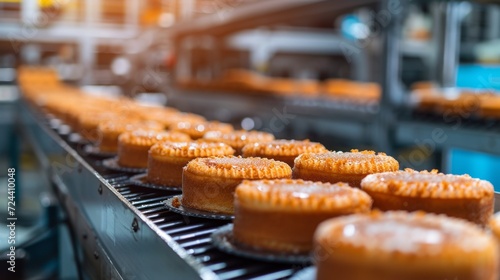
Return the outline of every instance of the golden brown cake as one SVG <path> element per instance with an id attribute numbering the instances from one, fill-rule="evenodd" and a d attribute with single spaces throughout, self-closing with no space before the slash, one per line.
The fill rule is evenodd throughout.
<path id="1" fill-rule="evenodd" d="M 140 168 L 147 168 L 148 164 L 148 150 L 156 143 L 163 141 L 179 142 L 192 140 L 188 135 L 180 132 L 172 132 L 149 130 L 144 130 L 139 130 L 130 131 L 120 134 L 118 140 L 118 164 L 123 167 Z"/>
<path id="2" fill-rule="evenodd" d="M 219 213 L 232 214 L 234 210 L 233 204 L 235 188 L 244 180 L 277 179 L 287 179 L 291 178 L 291 168 L 285 163 L 270 159 L 258 158 L 246 158 L 229 156 L 224 157 L 198 158 L 189 162 L 183 170 L 182 181 L 182 190 L 183 194 L 182 203 L 184 207 L 192 208 L 210 212 Z"/>
<path id="3" fill-rule="evenodd" d="M 345 182 L 354 187 L 360 187 L 360 183 L 363 178 L 369 174 L 390 171 L 395 171 L 399 169 L 399 163 L 393 158 L 383 153 L 376 153 L 372 151 L 363 151 L 351 150 L 351 152 L 304 153 L 296 158 L 293 170 L 293 178 L 334 183 L 339 182 Z"/>
<path id="4" fill-rule="evenodd" d="M 219 132 L 226 133 L 231 132 L 234 130 L 232 125 L 215 121 L 202 121 L 204 122 L 197 121 L 193 122 L 187 121 L 178 122 L 173 124 L 169 127 L 170 130 L 179 131 L 188 134 L 191 138 L 195 140 L 203 137 L 205 133 L 212 131 L 215 132 Z"/>
<path id="5" fill-rule="evenodd" d="M 371 198 L 361 190 L 350 187 L 344 183 L 334 184 L 299 180 L 283 179 L 279 180 L 269 180 L 245 181 L 236 188 L 234 205 L 235 209 L 235 215 L 233 231 L 234 240 L 244 246 L 250 247 L 254 249 L 284 253 L 309 253 L 312 248 L 312 238 L 315 230 L 319 223 L 329 218 L 356 213 L 369 213 L 371 206 Z"/>
<path id="6" fill-rule="evenodd" d="M 77 132 L 84 138 L 91 142 L 95 142 L 99 140 L 98 126 L 101 122 L 114 119 L 119 118 L 116 114 L 108 112 L 88 112 L 90 113 L 79 115 L 77 122 Z"/>
<path id="7" fill-rule="evenodd" d="M 319 153 L 328 151 L 322 144 L 305 140 L 301 141 L 295 140 L 276 140 L 268 142 L 258 142 L 245 145 L 242 150 L 242 155 L 245 157 L 258 157 L 271 158 L 280 161 L 282 161 L 293 167 L 295 158 L 301 154 L 306 153 Z"/>
<path id="8" fill-rule="evenodd" d="M 262 142 L 268 142 L 274 140 L 274 136 L 272 134 L 265 132 L 256 131 L 236 130 L 238 131 L 229 132 L 225 133 L 216 131 L 208 132 L 204 135 L 203 139 L 208 141 L 217 142 L 222 142 L 227 144 L 234 148 L 236 152 L 236 155 L 241 155 L 242 153 L 241 149 L 247 144 L 251 143 Z"/>
<path id="9" fill-rule="evenodd" d="M 180 142 L 176 143 L 170 142 L 163 142 L 155 144 L 149 151 L 148 164 L 148 171 L 147 180 L 151 183 L 161 185 L 181 188 L 182 184 L 182 177 L 183 167 L 190 161 L 199 157 L 224 156 L 229 156 L 234 154 L 234 150 L 228 145 L 221 143 L 216 143 L 196 141 L 191 141 L 187 142 Z"/>
<path id="10" fill-rule="evenodd" d="M 346 98 L 350 99 L 354 101 L 375 101 L 380 99 L 381 93 L 381 88 L 379 84 L 375 83 L 365 83 L 348 80 L 340 79 L 330 79 L 324 82 L 324 92 L 328 95 L 334 96 L 335 97 Z"/>
<path id="11" fill-rule="evenodd" d="M 481 117 L 490 118 L 500 118 L 500 95 L 498 94 L 491 94 L 489 95 L 485 94 L 480 97 L 479 98 L 481 102 L 480 103 L 479 114 Z"/>
<path id="12" fill-rule="evenodd" d="M 419 172 L 409 169 L 404 171 L 390 172 L 370 175 L 363 179 L 361 185 L 362 189 L 370 195 L 374 200 L 374 207 L 383 211 L 390 210 L 400 210 L 413 211 L 420 210 L 465 219 L 480 225 L 486 225 L 488 222 L 493 212 L 494 202 L 494 191 L 493 187 L 489 182 L 472 178 L 467 175 L 446 175 L 435 171 L 429 172 L 425 171 Z"/>
<path id="13" fill-rule="evenodd" d="M 434 214 L 395 212 L 375 213 L 368 215 L 358 214 L 330 219 L 320 224 L 314 235 L 314 257 L 317 268 L 316 280 L 345 279 L 368 280 L 440 280 L 449 279 L 472 280 L 496 280 L 498 276 L 497 268 L 499 259 L 496 240 L 473 224 L 462 220 Z"/>
<path id="14" fill-rule="evenodd" d="M 164 128 L 164 126 L 156 122 L 148 121 L 140 121 L 134 120 L 130 121 L 122 120 L 108 120 L 101 122 L 98 126 L 98 134 L 99 140 L 96 142 L 101 152 L 114 153 L 118 152 L 118 139 L 119 135 L 125 132 L 130 131 L 142 129 L 147 130 L 151 130 L 162 131 Z"/>
<path id="15" fill-rule="evenodd" d="M 173 112 L 169 110 L 154 110 L 156 111 L 145 112 L 141 112 L 141 114 L 145 119 L 161 123 L 166 127 L 169 127 L 179 122 L 204 122 L 205 118 L 199 115 L 189 113 Z"/>

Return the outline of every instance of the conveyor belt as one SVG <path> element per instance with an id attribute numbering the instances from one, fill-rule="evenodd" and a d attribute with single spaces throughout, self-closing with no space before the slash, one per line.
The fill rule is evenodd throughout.
<path id="1" fill-rule="evenodd" d="M 170 237 L 167 242 L 174 241 L 176 245 L 168 244 L 167 249 L 158 247 L 157 250 L 168 250 L 173 247 L 173 251 L 180 255 L 186 254 L 194 258 L 194 271 L 198 272 L 199 278 L 211 279 L 214 273 L 218 279 L 288 279 L 308 264 L 299 265 L 271 263 L 232 256 L 217 250 L 211 244 L 209 235 L 219 227 L 229 223 L 224 221 L 187 217 L 171 212 L 163 206 L 162 202 L 168 197 L 177 193 L 175 192 L 144 188 L 129 184 L 128 179 L 135 174 L 111 171 L 104 168 L 101 163 L 101 159 L 84 154 L 81 145 L 67 141 L 69 136 L 52 133 L 52 137 L 57 137 L 67 145 L 66 150 L 72 149 L 91 167 L 90 171 L 96 171 L 95 176 L 100 180 L 104 181 L 117 191 L 109 195 L 117 195 L 119 200 L 124 200 L 129 203 L 123 203 L 133 212 L 142 214 L 136 214 L 137 218 L 144 220 L 140 225 L 141 228 L 150 223 L 153 232 L 166 234 Z M 129 254 L 129 258 L 147 258 L 148 251 L 137 255 L 134 251 L 126 252 L 122 247 L 112 246 L 108 243 L 119 243 L 121 236 L 116 233 L 114 228 L 111 233 L 105 231 L 110 221 L 101 217 L 101 223 L 104 229 L 102 233 L 99 227 L 99 222 L 92 222 L 96 217 L 109 210 L 113 212 L 115 218 L 112 224 L 120 225 L 119 216 L 122 210 L 110 203 L 96 204 L 95 198 L 86 203 L 84 198 L 81 202 L 82 211 L 89 216 L 89 223 L 95 227 L 97 238 L 102 238 L 103 247 L 110 248 L 105 252 L 111 260 L 119 264 L 123 254 Z M 44 117 L 38 120 L 38 125 L 45 126 L 45 131 L 59 132 L 56 123 Z M 73 195 L 72 199 L 78 201 L 82 199 L 73 194 L 82 190 L 72 190 L 73 186 L 68 186 L 68 193 Z M 116 271 L 123 273 L 122 278 L 128 278 L 126 270 L 135 268 L 127 268 L 117 267 Z M 71 181 L 73 175 L 63 174 L 61 181 Z M 104 197 L 103 186 L 99 185 L 99 194 Z M 191 258 L 184 256 L 179 257 L 186 260 L 192 266 Z M 204 269 L 210 270 L 213 274 L 200 273 Z M 79 166 L 76 174 L 84 173 Z M 151 275 L 161 274 L 162 267 L 157 267 L 159 273 Z M 90 188 L 89 184 L 84 183 L 84 188 Z M 96 196 L 97 192 L 92 189 L 91 193 Z M 153 252 L 157 255 L 162 255 L 162 252 Z M 120 248 L 116 252 L 111 248 Z M 34 114 L 43 117 L 39 112 Z M 164 235 L 157 239 L 165 239 Z M 176 249 L 177 244 L 182 250 Z M 128 263 L 135 263 L 135 259 Z M 167 276 L 165 279 L 174 279 Z M 134 231 L 134 223 L 131 227 Z M 84 193 L 83 197 L 89 195 Z M 115 199 L 111 197 L 107 199 Z"/>

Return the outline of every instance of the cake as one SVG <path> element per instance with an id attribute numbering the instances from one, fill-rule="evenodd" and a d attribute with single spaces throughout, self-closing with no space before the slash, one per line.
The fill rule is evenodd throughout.
<path id="1" fill-rule="evenodd" d="M 195 114 L 187 113 L 175 112 L 168 110 L 155 110 L 148 112 L 141 112 L 141 115 L 146 119 L 152 121 L 158 122 L 162 124 L 166 127 L 172 126 L 179 122 L 204 122 L 205 118 L 199 115 Z"/>
<path id="2" fill-rule="evenodd" d="M 374 201 L 374 207 L 383 211 L 392 210 L 400 210 L 413 211 L 420 210 L 465 219 L 480 225 L 486 225 L 488 222 L 493 212 L 494 202 L 494 190 L 492 185 L 486 181 L 472 178 L 467 175 L 453 175 L 438 173 L 435 170 L 431 172 L 424 171 L 420 172 L 409 169 L 404 171 L 390 172 L 370 175 L 363 179 L 361 185 L 362 189 L 370 195 Z"/>
<path id="3" fill-rule="evenodd" d="M 224 157 L 198 158 L 191 161 L 184 167 L 182 177 L 182 205 L 185 207 L 216 213 L 232 214 L 234 210 L 233 204 L 234 198 L 234 193 L 237 186 L 244 180 L 277 179 L 287 179 L 291 178 L 291 168 L 285 163 L 270 159 L 260 158 L 247 158 L 228 156 Z"/>
<path id="4" fill-rule="evenodd" d="M 199 157 L 224 156 L 229 156 L 234 154 L 234 150 L 228 145 L 221 143 L 216 143 L 196 141 L 191 141 L 187 142 L 161 142 L 153 145 L 149 151 L 147 181 L 159 185 L 182 188 L 182 177 L 183 167 L 190 161 Z"/>
<path id="5" fill-rule="evenodd" d="M 113 113 L 107 112 L 91 112 L 83 114 L 78 117 L 77 124 L 77 132 L 85 139 L 91 142 L 95 142 L 99 141 L 98 125 L 102 122 L 107 120 L 111 120 L 115 119 L 119 117 Z"/>
<path id="6" fill-rule="evenodd" d="M 107 120 L 102 122 L 98 126 L 98 133 L 99 139 L 97 142 L 98 147 L 101 152 L 112 153 L 116 153 L 118 150 L 118 139 L 119 135 L 125 132 L 130 131 L 142 129 L 147 130 L 151 130 L 162 131 L 165 127 L 159 123 L 148 121 L 139 121 L 135 120 L 131 121 L 123 120 Z"/>
<path id="7" fill-rule="evenodd" d="M 386 213 L 358 214 L 330 219 L 320 224 L 314 235 L 314 259 L 317 269 L 316 280 L 343 279 L 370 280 L 440 280 L 449 279 L 472 280 L 496 280 L 498 276 L 497 268 L 499 259 L 496 240 L 473 224 L 462 220 L 434 214 L 395 212 Z"/>
<path id="8" fill-rule="evenodd" d="M 340 98 L 345 98 L 350 99 L 354 101 L 376 101 L 380 99 L 381 93 L 381 88 L 379 84 L 375 83 L 358 82 L 349 80 L 339 79 L 329 79 L 324 82 L 324 92 L 328 95 Z"/>
<path id="9" fill-rule="evenodd" d="M 172 124 L 169 128 L 170 130 L 179 131 L 188 134 L 191 138 L 195 140 L 203 137 L 205 133 L 209 132 L 209 131 L 226 133 L 231 132 L 234 130 L 232 125 L 215 121 L 183 121 Z"/>
<path id="10" fill-rule="evenodd" d="M 246 144 L 260 142 L 268 142 L 274 140 L 274 136 L 271 134 L 266 132 L 254 131 L 238 130 L 231 132 L 225 132 L 227 133 L 216 131 L 208 132 L 204 135 L 203 139 L 208 141 L 217 142 L 221 142 L 225 143 L 229 145 L 235 149 L 237 155 L 242 155 L 242 149 Z"/>
<path id="11" fill-rule="evenodd" d="M 293 167 L 295 158 L 301 154 L 308 152 L 309 153 L 319 153 L 328 151 L 322 144 L 305 140 L 301 141 L 295 140 L 275 140 L 268 142 L 263 142 L 251 143 L 244 146 L 242 150 L 242 155 L 245 157 L 259 157 L 270 158 L 284 162 Z"/>
<path id="12" fill-rule="evenodd" d="M 163 141 L 170 141 L 174 142 L 187 141 L 191 140 L 189 136 L 180 132 L 172 132 L 149 130 L 135 130 L 122 133 L 118 139 L 118 164 L 123 167 L 140 168 L 147 168 L 148 164 L 148 151 L 154 144 Z"/>
<path id="13" fill-rule="evenodd" d="M 306 153 L 304 153 L 296 158 L 293 169 L 293 178 L 306 180 L 328 182 L 332 183 L 341 182 L 345 182 L 354 187 L 360 187 L 360 183 L 363 178 L 369 174 L 390 171 L 395 171 L 399 169 L 399 163 L 393 158 L 383 153 L 376 153 L 372 151 L 362 151 L 352 150 L 349 152 Z"/>
<path id="14" fill-rule="evenodd" d="M 314 232 L 319 223 L 333 217 L 358 213 L 368 213 L 371 208 L 371 198 L 361 190 L 349 187 L 346 183 L 338 183 L 334 184 L 299 180 L 283 179 L 279 180 L 269 180 L 245 181 L 236 188 L 234 205 L 235 209 L 235 215 L 233 231 L 234 240 L 239 244 L 259 250 L 283 253 L 309 253 L 312 249 L 312 240 Z"/>
<path id="15" fill-rule="evenodd" d="M 500 95 L 498 94 L 484 94 L 479 97 L 480 101 L 479 110 L 478 114 L 482 117 L 487 118 L 496 118 L 496 119 L 500 118 Z"/>

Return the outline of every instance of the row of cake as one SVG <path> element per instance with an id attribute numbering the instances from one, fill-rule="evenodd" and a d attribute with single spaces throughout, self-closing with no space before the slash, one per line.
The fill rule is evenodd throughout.
<path id="1" fill-rule="evenodd" d="M 329 152 L 321 144 L 306 141 L 276 140 L 270 133 L 235 131 L 227 124 L 208 122 L 200 116 L 181 113 L 171 108 L 158 108 L 146 107 L 126 99 L 114 100 L 84 95 L 73 89 L 69 91 L 62 86 L 34 82 L 24 86 L 25 97 L 62 120 L 89 140 L 94 141 L 102 151 L 117 152 L 119 165 L 131 167 L 147 167 L 148 180 L 157 184 L 182 188 L 183 195 L 180 203 L 185 207 L 209 212 L 234 214 L 234 239 L 242 245 L 259 250 L 293 254 L 312 252 L 318 269 L 317 279 L 330 279 L 334 276 L 346 279 L 496 279 L 498 256 L 496 240 L 481 228 L 490 223 L 496 225 L 495 220 L 490 220 L 493 212 L 494 192 L 491 183 L 466 176 L 447 175 L 434 172 L 400 171 L 396 160 L 384 154 L 365 151 Z M 448 217 L 421 213 L 393 212 L 389 210 L 422 211 L 448 215 Z M 91 127 L 85 120 L 95 116 L 97 120 Z M 373 208 L 388 212 L 369 212 Z"/>
<path id="2" fill-rule="evenodd" d="M 467 118 L 475 117 L 484 118 L 491 118 L 496 119 L 500 117 L 500 95 L 495 90 L 478 90 L 454 88 L 442 89 L 430 84 L 418 84 L 412 93 L 411 100 L 416 106 L 418 110 L 443 115 L 446 122 L 456 121 L 456 117 Z"/>
<path id="3" fill-rule="evenodd" d="M 194 89 L 231 91 L 239 93 L 244 92 L 259 94 L 272 94 L 280 96 L 292 96 L 315 97 L 321 96 L 342 99 L 346 99 L 356 102 L 368 102 L 379 101 L 381 94 L 381 89 L 379 85 L 375 83 L 360 82 L 346 79 L 329 79 L 325 81 L 311 80 L 302 80 L 287 78 L 268 77 L 243 69 L 230 69 L 225 72 L 220 79 L 208 82 L 196 81 L 197 80 L 182 81 L 178 84 L 183 88 Z"/>

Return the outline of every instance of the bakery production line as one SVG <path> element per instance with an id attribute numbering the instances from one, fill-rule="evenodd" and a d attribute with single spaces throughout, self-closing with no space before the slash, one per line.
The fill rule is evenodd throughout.
<path id="1" fill-rule="evenodd" d="M 25 51 L 10 53 L 7 40 L 24 28 L 13 19 L 17 9 L 24 11 L 20 20 L 27 20 L 29 14 L 46 11 L 47 7 L 30 0 L 0 5 L 6 16 L 0 19 L 0 113 L 0 127 L 9 133 L 0 137 L 1 167 L 8 166 L 21 171 L 24 165 L 36 166 L 35 180 L 18 175 L 19 186 L 28 182 L 43 186 L 35 199 L 41 201 L 36 229 L 21 237 L 18 263 L 19 273 L 12 277 L 3 266 L 0 279 L 315 279 L 311 267 L 315 265 L 309 257 L 286 257 L 263 253 L 250 255 L 232 250 L 224 238 L 215 239 L 213 234 L 233 223 L 222 215 L 210 218 L 180 214 L 171 198 L 179 191 L 137 184 L 137 170 L 110 167 L 104 154 L 91 149 L 79 130 L 46 108 L 43 100 L 23 91 L 11 72 L 22 68 L 27 73 L 47 72 L 45 67 L 22 66 L 41 61 L 56 70 L 64 89 L 104 98 L 129 100 L 200 115 L 208 120 L 228 123 L 239 129 L 257 130 L 273 134 L 276 139 L 311 139 L 331 150 L 366 149 L 385 152 L 399 162 L 399 168 L 430 169 L 437 168 L 451 174 L 456 149 L 500 157 L 500 115 L 494 105 L 500 103 L 495 95 L 500 89 L 473 90 L 473 105 L 469 91 L 457 88 L 461 55 L 473 52 L 472 44 L 461 44 L 462 33 L 473 34 L 478 27 L 471 23 L 461 28 L 464 11 L 484 5 L 495 8 L 475 16 L 486 19 L 479 24 L 496 26 L 500 8 L 495 2 L 417 1 L 431 7 L 436 32 L 426 44 L 400 39 L 407 32 L 406 17 L 415 12 L 409 3 L 380 0 L 334 1 L 282 0 L 257 1 L 155 1 L 151 12 L 140 14 L 141 1 L 129 0 L 107 7 L 98 0 L 83 5 L 81 1 L 74 1 L 72 24 L 64 24 L 65 14 L 54 16 L 52 23 L 29 36 L 16 37 L 15 43 Z M 362 47 L 342 32 L 331 32 L 331 25 L 345 14 L 378 15 L 389 12 L 377 34 Z M 433 82 L 418 86 L 403 84 L 413 73 L 404 66 L 417 56 L 432 72 Z M 494 212 L 500 211 L 500 194 L 498 186 L 494 189 Z M 25 205 L 26 190 L 17 187 L 18 205 Z M 500 39 L 500 30 L 490 29 L 485 36 Z M 153 13 L 160 23 L 145 27 Z M 498 76 L 494 71 L 490 74 L 493 86 Z M 497 176 L 488 178 L 496 187 Z M 96 5 L 102 8 L 103 16 L 96 12 Z M 56 92 L 59 88 L 47 86 L 47 90 Z M 496 48 L 484 45 L 491 54 Z M 39 252 L 53 252 L 44 258 Z M 160 6 L 164 14 L 154 12 Z"/>

